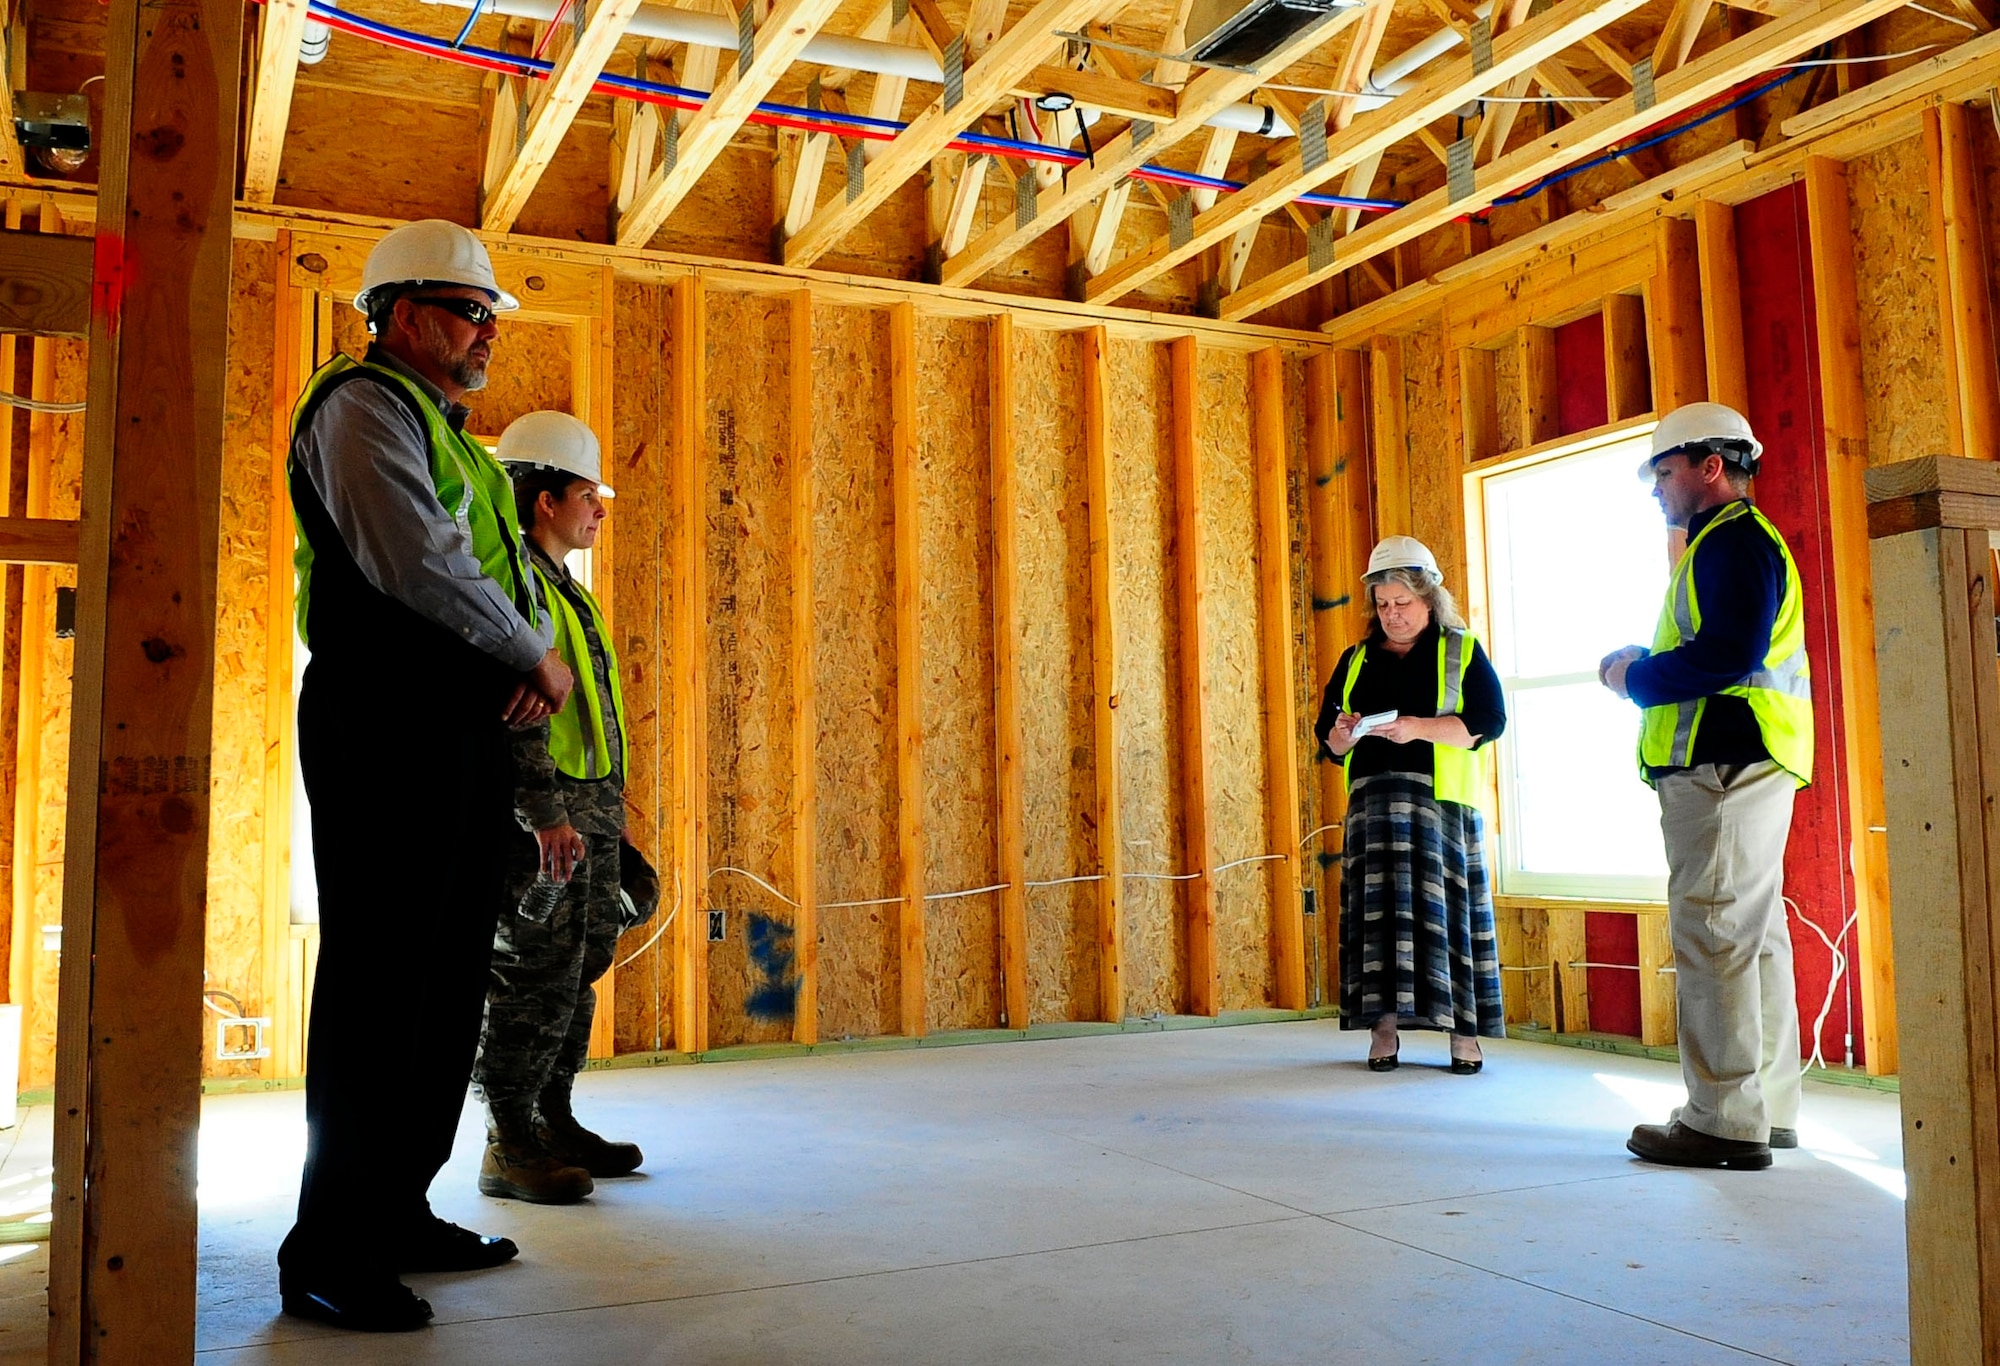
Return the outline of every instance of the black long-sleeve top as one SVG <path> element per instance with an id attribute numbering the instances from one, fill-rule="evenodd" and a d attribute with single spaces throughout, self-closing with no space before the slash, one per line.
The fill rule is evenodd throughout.
<path id="1" fill-rule="evenodd" d="M 1785 584 L 1784 560 L 1772 538 L 1747 515 L 1716 528 L 1702 543 L 1691 570 L 1702 622 L 1694 637 L 1675 648 L 1631 663 L 1625 680 L 1632 699 L 1643 707 L 1669 705 L 1701 698 L 1708 698 L 1689 758 L 1690 765 L 1754 763 L 1770 757 L 1747 699 L 1719 693 L 1760 667 L 1768 651 Z M 1688 529 L 1690 543 L 1726 508 L 1729 503 L 1694 515 Z M 1651 769 L 1653 776 L 1675 770 L 1664 766 Z"/>
<path id="2" fill-rule="evenodd" d="M 1379 626 L 1364 643 L 1368 648 L 1348 709 L 1363 715 L 1393 710 L 1404 716 L 1428 718 L 1437 716 L 1439 627 L 1433 621 L 1401 657 L 1389 651 Z M 1499 680 L 1482 646 L 1475 639 L 1463 683 L 1459 715 L 1478 748 L 1499 736 L 1505 728 L 1505 704 Z M 1421 740 L 1398 744 L 1378 736 L 1364 736 L 1345 758 L 1350 781 L 1387 772 L 1434 773 L 1433 743 Z M 1342 693 L 1355 646 L 1343 653 L 1326 686 L 1315 727 L 1323 757 L 1340 762 L 1324 741 L 1342 710 Z"/>

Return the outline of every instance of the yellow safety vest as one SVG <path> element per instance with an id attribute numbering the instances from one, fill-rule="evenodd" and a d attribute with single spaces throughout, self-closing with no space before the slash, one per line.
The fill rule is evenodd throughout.
<path id="1" fill-rule="evenodd" d="M 1485 749 L 1468 749 L 1432 742 L 1434 793 L 1436 799 L 1471 806 L 1490 815 L 1489 760 Z M 1463 707 L 1463 684 L 1472 656 L 1474 639 L 1468 631 L 1440 628 L 1438 643 L 1438 698 L 1435 713 L 1440 716 L 1460 714 Z M 1342 694 L 1342 710 L 1352 712 L 1351 695 L 1364 665 L 1366 644 L 1355 647 L 1345 676 Z M 1340 759 L 1345 783 L 1350 753 Z"/>
<path id="2" fill-rule="evenodd" d="M 549 751 L 559 771 L 575 780 L 605 779 L 613 772 L 608 746 L 605 706 L 608 701 L 622 744 L 616 772 L 628 773 L 629 748 L 617 659 L 608 627 L 594 596 L 579 584 L 575 585 L 588 609 L 597 640 L 606 657 L 610 689 L 609 700 L 600 696 L 584 624 L 568 597 L 538 562 L 532 569 L 542 585 L 555 633 L 554 647 L 576 677 L 576 685 L 562 710 L 550 716 Z"/>
<path id="3" fill-rule="evenodd" d="M 1728 505 L 1688 545 L 1672 575 L 1652 646 L 1654 654 L 1674 649 L 1698 633 L 1702 621 L 1692 564 L 1706 538 L 1718 527 L 1748 516 L 1769 535 L 1779 550 L 1785 569 L 1785 586 L 1766 655 L 1758 668 L 1720 693 L 1747 698 L 1769 755 L 1802 787 L 1811 781 L 1814 741 L 1810 680 L 1799 573 L 1782 535 L 1765 516 L 1746 501 Z M 1639 750 L 1640 773 L 1650 783 L 1651 767 L 1688 767 L 1706 705 L 1706 697 L 1685 702 L 1643 708 Z"/>
<path id="4" fill-rule="evenodd" d="M 294 409 L 292 431 L 294 442 L 323 389 L 342 376 L 364 368 L 394 384 L 411 399 L 422 416 L 427 434 L 432 478 L 439 501 L 467 535 L 484 572 L 509 595 L 531 625 L 539 624 L 528 581 L 510 478 L 481 443 L 454 428 L 420 385 L 391 367 L 338 354 L 311 376 Z M 314 550 L 295 512 L 296 623 L 301 638 L 311 645 L 307 632 Z"/>

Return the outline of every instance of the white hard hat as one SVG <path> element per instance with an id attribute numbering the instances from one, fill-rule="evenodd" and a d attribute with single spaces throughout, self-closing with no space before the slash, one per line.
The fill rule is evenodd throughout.
<path id="1" fill-rule="evenodd" d="M 528 466 L 561 472 L 595 483 L 601 497 L 614 497 L 613 490 L 601 482 L 601 449 L 597 436 L 586 423 L 569 414 L 549 409 L 521 415 L 508 425 L 499 439 L 495 457 L 502 464 Z"/>
<path id="2" fill-rule="evenodd" d="M 519 308 L 519 299 L 499 288 L 486 247 L 469 229 L 444 219 L 424 219 L 399 226 L 383 236 L 368 255 L 364 266 L 362 284 L 353 301 L 357 310 L 368 314 L 372 292 L 381 286 L 422 283 L 480 288 L 492 296 L 494 310 L 504 312 Z"/>
<path id="3" fill-rule="evenodd" d="M 1435 557 L 1428 547 L 1414 537 L 1403 535 L 1392 535 L 1381 540 L 1374 548 L 1370 556 L 1365 578 L 1388 570 L 1403 569 L 1425 573 L 1435 582 L 1442 579 Z"/>
<path id="4" fill-rule="evenodd" d="M 1712 453 L 1754 475 L 1757 471 L 1763 447 L 1743 415 L 1728 405 L 1712 402 L 1696 402 L 1674 409 L 1654 428 L 1650 454 L 1639 470 L 1642 480 L 1652 482 L 1655 463 L 1664 456 L 1682 452 L 1698 458 Z"/>

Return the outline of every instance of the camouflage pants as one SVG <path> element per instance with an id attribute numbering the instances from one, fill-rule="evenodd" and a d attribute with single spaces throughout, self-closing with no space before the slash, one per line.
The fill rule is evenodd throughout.
<path id="1" fill-rule="evenodd" d="M 519 900 L 535 879 L 533 839 L 522 841 L 527 850 L 510 864 L 506 908 L 501 914 L 492 956 L 491 981 L 473 1081 L 487 1104 L 532 1103 L 552 1079 L 565 1080 L 581 1070 L 586 1061 L 594 1011 L 593 986 L 611 965 L 620 931 L 619 836 L 586 833 L 587 856 L 547 923 L 539 925 L 518 915 Z"/>

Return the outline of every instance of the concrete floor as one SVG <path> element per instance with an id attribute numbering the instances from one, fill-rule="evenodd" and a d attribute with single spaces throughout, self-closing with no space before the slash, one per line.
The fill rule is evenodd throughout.
<path id="1" fill-rule="evenodd" d="M 579 1084 L 579 1111 L 605 1133 L 643 1141 L 651 1160 L 642 1176 L 603 1183 L 587 1206 L 554 1210 L 485 1199 L 473 1188 L 479 1153 L 472 1106 L 432 1199 L 444 1216 L 521 1242 L 518 1262 L 483 1274 L 413 1278 L 439 1316 L 427 1332 L 391 1339 L 341 1335 L 278 1315 L 272 1254 L 288 1223 L 303 1138 L 299 1093 L 211 1098 L 203 1120 L 201 1363 L 536 1363 L 1314 1363 L 1870 1363 L 1908 1360 L 1897 1099 L 1853 1088 L 1808 1085 L 1801 1147 L 1764 1174 L 1684 1172 L 1637 1164 L 1621 1147 L 1632 1122 L 1662 1119 L 1680 1094 L 1676 1070 L 1659 1063 L 1544 1045 L 1489 1042 L 1485 1075 L 1448 1076 L 1440 1036 L 1407 1037 L 1401 1071 L 1377 1076 L 1361 1067 L 1367 1036 L 1312 1022 L 589 1074 Z M 46 1248 L 38 1244 L 0 1264 L 0 1362 L 40 1361 Z M 28 1115 L 0 1172 L 0 1201 L 46 1178 L 47 1110 Z"/>

